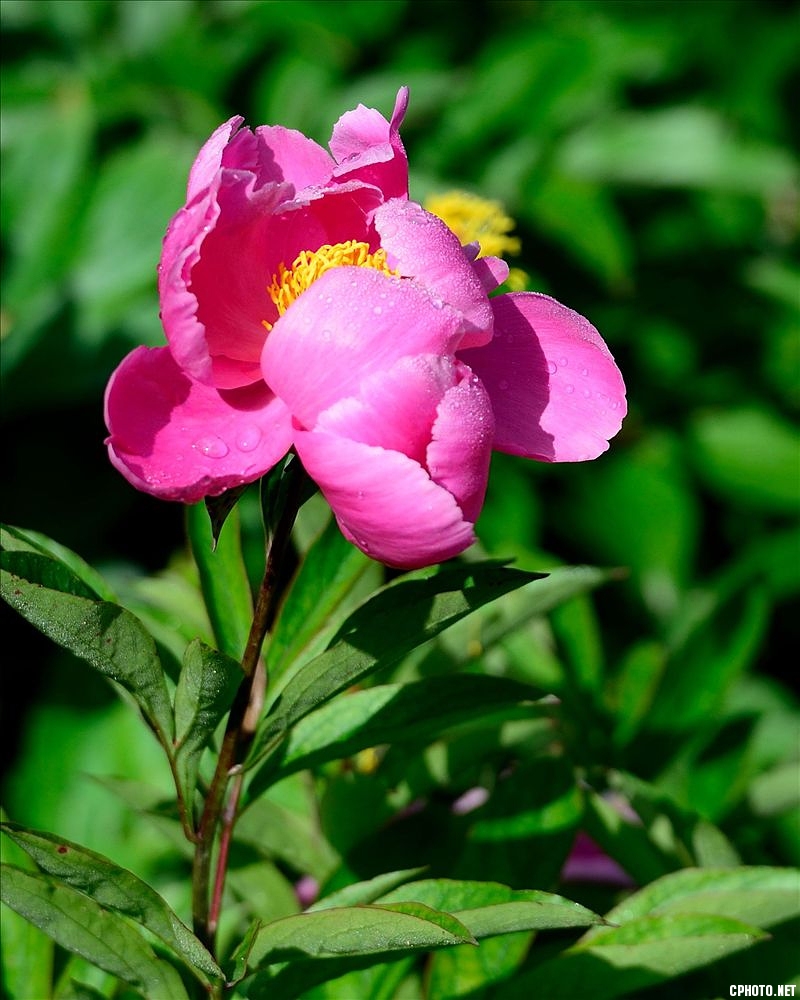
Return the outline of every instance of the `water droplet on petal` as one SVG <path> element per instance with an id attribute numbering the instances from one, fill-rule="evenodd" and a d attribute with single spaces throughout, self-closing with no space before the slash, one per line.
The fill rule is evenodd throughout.
<path id="1" fill-rule="evenodd" d="M 249 452 L 255 449 L 258 445 L 261 439 L 261 430 L 257 427 L 253 425 L 244 427 L 238 433 L 236 439 L 236 444 L 239 449 L 244 452 Z"/>
<path id="2" fill-rule="evenodd" d="M 376 305 L 373 309 L 373 313 L 376 315 L 381 315 L 383 311 L 382 307 L 380 305 Z"/>
<path id="3" fill-rule="evenodd" d="M 322 329 L 321 336 L 322 340 L 326 342 L 330 342 L 332 338 L 332 331 L 329 329 Z"/>
<path id="4" fill-rule="evenodd" d="M 193 447 L 204 455 L 211 458 L 224 458 L 229 452 L 229 448 L 222 439 L 215 435 L 207 435 L 194 442 Z"/>
<path id="5" fill-rule="evenodd" d="M 591 396 L 591 391 L 587 389 L 584 389 L 582 395 L 586 398 L 590 398 Z"/>
<path id="6" fill-rule="evenodd" d="M 580 369 L 580 374 L 585 377 L 589 374 L 588 368 L 584 367 Z"/>
<path id="7" fill-rule="evenodd" d="M 557 366 L 554 362 L 550 361 L 547 365 L 547 369 L 549 374 L 555 374 L 557 371 Z"/>
<path id="8" fill-rule="evenodd" d="M 565 357 L 561 357 L 558 362 L 561 367 L 566 367 L 568 364 L 568 359 Z"/>
<path id="9" fill-rule="evenodd" d="M 504 391 L 508 389 L 509 383 L 505 380 L 501 380 L 499 383 L 499 388 Z"/>
<path id="10" fill-rule="evenodd" d="M 568 384 L 564 387 L 564 391 L 568 394 L 572 394 L 574 391 L 574 387 L 572 384 Z"/>

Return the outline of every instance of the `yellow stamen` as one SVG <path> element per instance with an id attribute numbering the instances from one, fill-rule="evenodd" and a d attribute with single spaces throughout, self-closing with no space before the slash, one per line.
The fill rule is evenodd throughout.
<path id="1" fill-rule="evenodd" d="M 343 266 L 355 266 L 372 268 L 389 276 L 396 276 L 397 272 L 388 267 L 385 249 L 380 248 L 371 253 L 368 244 L 352 240 L 343 243 L 322 245 L 317 251 L 301 251 L 288 269 L 282 262 L 268 289 L 268 294 L 276 306 L 279 316 L 284 314 L 292 303 L 324 273 L 333 268 Z M 267 330 L 271 330 L 273 323 L 262 321 Z"/>

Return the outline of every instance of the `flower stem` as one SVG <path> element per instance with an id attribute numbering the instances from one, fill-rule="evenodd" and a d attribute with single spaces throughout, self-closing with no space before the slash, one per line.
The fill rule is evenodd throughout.
<path id="1" fill-rule="evenodd" d="M 230 845 L 237 816 L 243 776 L 236 774 L 226 802 L 226 795 L 232 771 L 243 759 L 252 737 L 263 706 L 268 681 L 261 653 L 264 640 L 274 622 L 280 596 L 280 569 L 289 541 L 293 524 L 302 501 L 304 471 L 298 460 L 292 459 L 284 472 L 287 478 L 285 500 L 272 530 L 267 533 L 265 571 L 256 599 L 253 619 L 241 663 L 244 676 L 231 708 L 215 771 L 210 783 L 197 830 L 193 869 L 193 921 L 195 933 L 214 956 L 216 952 L 216 933 L 219 920 Z M 212 867 L 217 829 L 221 831 L 212 890 Z"/>

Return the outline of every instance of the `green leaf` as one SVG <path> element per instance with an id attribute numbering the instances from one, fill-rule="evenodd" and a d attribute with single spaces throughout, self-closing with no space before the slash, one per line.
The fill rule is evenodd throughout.
<path id="1" fill-rule="evenodd" d="M 569 177 L 556 171 L 543 175 L 539 172 L 534 173 L 531 181 L 526 187 L 522 210 L 525 217 L 563 244 L 566 251 L 587 265 L 609 286 L 624 289 L 630 280 L 633 252 L 630 238 L 624 222 L 606 186 Z"/>
<path id="2" fill-rule="evenodd" d="M 86 343 L 97 343 L 110 327 L 120 323 L 137 295 L 154 294 L 159 254 L 166 221 L 184 202 L 186 169 L 191 163 L 194 152 L 189 142 L 172 129 L 159 134 L 150 132 L 137 142 L 118 147 L 99 166 L 93 177 L 96 181 L 81 226 L 71 286 L 77 299 L 79 315 L 75 328 Z"/>
<path id="3" fill-rule="evenodd" d="M 191 807 L 202 753 L 212 738 L 218 725 L 229 709 L 243 678 L 239 663 L 196 639 L 186 648 L 183 665 L 175 693 L 175 765 L 187 811 Z"/>
<path id="4" fill-rule="evenodd" d="M 66 885 L 59 884 L 42 875 L 28 873 L 11 866 L 3 865 L 0 893 L 4 902 L 46 933 L 65 949 L 86 958 L 101 968 L 138 989 L 146 996 L 163 1000 L 188 1000 L 188 996 L 176 969 L 156 955 L 141 933 L 122 917 L 102 907 L 86 895 Z"/>
<path id="5" fill-rule="evenodd" d="M 450 915 L 417 903 L 399 903 L 394 906 L 369 905 L 341 908 L 337 907 L 291 916 L 262 927 L 253 941 L 248 964 L 251 973 L 271 964 L 307 958 L 320 958 L 345 955 L 359 955 L 426 950 L 474 941 L 469 931 Z"/>
<path id="6" fill-rule="evenodd" d="M 34 344 L 42 330 L 43 320 L 62 299 L 61 283 L 73 259 L 76 229 L 91 172 L 94 105 L 85 77 L 63 71 L 63 66 L 50 98 L 25 109 L 17 126 L 11 113 L 4 118 L 3 191 L 3 217 L 4 239 L 10 251 L 8 268 L 4 278 L 4 315 L 10 329 L 3 343 L 3 372 L 8 376 Z M 41 150 L 50 143 L 59 150 L 59 156 L 41 156 Z"/>
<path id="7" fill-rule="evenodd" d="M 647 113 L 627 112 L 599 117 L 567 138 L 560 150 L 559 165 L 564 172 L 579 178 L 608 182 L 715 189 L 761 196 L 794 186 L 798 172 L 789 152 L 769 145 L 738 141 L 730 132 L 722 116 L 706 108 L 686 105 L 651 109 Z"/>
<path id="8" fill-rule="evenodd" d="M 234 513 L 227 520 L 225 529 L 217 537 L 213 535 L 211 522 L 203 503 L 186 506 L 187 533 L 198 570 L 204 599 L 214 636 L 220 650 L 236 660 L 240 660 L 244 652 L 253 616 L 252 596 L 242 554 L 238 515 Z"/>
<path id="9" fill-rule="evenodd" d="M 625 772 L 611 770 L 608 774 L 609 786 L 621 797 L 624 812 L 630 807 L 639 819 L 634 821 L 624 817 L 605 797 L 594 794 L 587 795 L 586 828 L 590 836 L 641 885 L 682 867 L 701 866 L 717 867 L 738 864 L 739 858 L 734 847 L 717 827 L 691 809 L 681 807 L 663 791 Z"/>
<path id="10" fill-rule="evenodd" d="M 470 831 L 470 840 L 477 844 L 502 841 L 517 840 L 568 830 L 578 823 L 583 813 L 583 796 L 570 764 L 561 756 L 542 756 L 518 766 L 511 776 L 497 784 L 490 799 L 472 814 L 474 818 Z"/>
<path id="11" fill-rule="evenodd" d="M 584 819 L 586 832 L 609 856 L 619 863 L 635 882 L 643 884 L 670 872 L 679 866 L 679 861 L 654 842 L 647 827 L 624 817 L 619 810 L 603 797 L 594 793 L 589 793 L 585 795 L 586 809 Z"/>
<path id="12" fill-rule="evenodd" d="M 309 874 L 323 884 L 341 863 L 341 859 L 319 827 L 319 804 L 304 775 L 295 775 L 252 802 L 239 818 L 235 832 L 235 843 L 242 846 L 271 861 L 277 859 L 283 868 L 298 873 Z"/>
<path id="13" fill-rule="evenodd" d="M 760 652 L 769 621 L 770 604 L 764 586 L 742 583 L 732 587 L 723 583 L 704 595 L 692 594 L 680 623 L 685 632 L 672 640 L 660 685 L 647 718 L 647 729 L 673 731 L 697 729 L 718 715 L 721 701 L 735 679 L 743 673 Z M 702 675 L 703 683 L 698 685 L 697 677 Z"/>
<path id="14" fill-rule="evenodd" d="M 171 753 L 173 734 L 172 710 L 162 667 L 153 638 L 135 616 L 116 604 L 91 599 L 89 589 L 62 564 L 34 552 L 0 552 L 0 564 L 3 568 L 0 585 L 3 598 L 32 624 L 52 640 L 88 662 L 99 671 L 118 683 L 134 697 L 166 750 Z"/>
<path id="15" fill-rule="evenodd" d="M 276 755 L 270 758 L 253 779 L 250 790 L 252 796 L 267 783 L 297 770 L 315 767 L 327 761 L 351 756 L 364 749 L 382 744 L 429 742 L 453 727 L 473 720 L 493 725 L 502 718 L 531 718 L 535 715 L 552 713 L 552 703 L 536 704 L 538 692 L 528 686 L 503 678 L 463 674 L 450 677 L 437 677 L 407 684 L 385 685 L 343 695 L 302 719 L 292 730 Z"/>
<path id="16" fill-rule="evenodd" d="M 624 924 L 649 914 L 658 915 L 673 913 L 711 914 L 745 922 L 764 929 L 800 915 L 800 872 L 794 869 L 763 866 L 686 869 L 664 876 L 629 897 L 606 915 L 610 923 Z"/>
<path id="17" fill-rule="evenodd" d="M 438 879 L 407 883 L 382 896 L 379 902 L 417 901 L 433 908 L 450 912 L 479 940 L 485 938 L 519 931 L 581 927 L 604 923 L 603 918 L 581 905 L 558 895 L 537 890 L 515 890 L 499 883 Z"/>
<path id="18" fill-rule="evenodd" d="M 25 551 L 36 552 L 53 559 L 62 564 L 85 584 L 94 595 L 108 601 L 116 601 L 116 595 L 107 582 L 99 573 L 77 554 L 54 540 L 39 532 L 7 525 L 0 527 L 0 549 L 11 551 Z"/>
<path id="19" fill-rule="evenodd" d="M 490 563 L 454 566 L 425 578 L 405 578 L 383 589 L 353 613 L 343 625 L 330 648 L 307 664 L 288 683 L 256 734 L 247 765 L 252 766 L 281 740 L 291 726 L 336 694 L 375 671 L 398 661 L 411 650 L 481 606 L 533 580 L 537 576 Z"/>
<path id="20" fill-rule="evenodd" d="M 26 919 L 4 905 L 0 903 L 0 925 L 2 929 L 0 936 L 0 981 L 10 1000 L 23 1000 L 27 997 L 45 997 L 50 996 L 54 957 L 54 945 L 52 940 Z M 3 862 L 25 870 L 33 870 L 34 866 L 27 854 L 10 839 L 0 837 L 0 856 Z M 6 813 L 1 810 L 3 821 Z"/>
<path id="21" fill-rule="evenodd" d="M 780 513 L 796 513 L 800 507 L 800 435 L 797 428 L 774 413 L 761 409 L 741 409 L 700 413 L 694 418 L 690 440 L 692 457 L 698 474 L 713 490 L 724 498 L 758 509 Z"/>
<path id="22" fill-rule="evenodd" d="M 131 918 L 158 937 L 191 967 L 215 978 L 222 978 L 222 972 L 206 949 L 155 890 L 129 871 L 116 865 L 105 857 L 88 849 L 50 834 L 27 829 L 15 823 L 3 822 L 0 829 L 25 851 L 42 870 L 62 883 L 92 898 L 99 906 Z"/>
<path id="23" fill-rule="evenodd" d="M 344 538 L 335 520 L 330 518 L 322 532 L 308 551 L 284 600 L 266 656 L 271 685 L 276 692 L 282 687 L 281 679 L 290 666 L 295 671 L 301 662 L 322 651 L 336 628 L 336 615 L 364 577 L 376 568 L 376 564 Z"/>
<path id="24" fill-rule="evenodd" d="M 662 916 L 643 917 L 618 928 L 590 932 L 582 941 L 553 958 L 517 976 L 497 991 L 497 1000 L 525 1000 L 533 994 L 553 1000 L 572 1000 L 586 991 L 586 984 L 591 983 L 592 1000 L 610 1000 L 615 997 L 636 995 L 647 987 L 709 964 L 763 940 L 767 935 L 756 927 L 724 917 L 679 913 Z"/>
<path id="25" fill-rule="evenodd" d="M 319 900 L 307 908 L 309 912 L 336 907 L 346 907 L 375 902 L 383 897 L 396 887 L 408 881 L 423 872 L 424 868 L 416 868 L 382 874 L 372 879 L 347 886 Z"/>

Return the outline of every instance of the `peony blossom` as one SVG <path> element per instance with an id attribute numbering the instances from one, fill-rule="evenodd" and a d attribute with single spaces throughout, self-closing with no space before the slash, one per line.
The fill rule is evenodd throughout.
<path id="1" fill-rule="evenodd" d="M 442 220 L 408 198 L 408 163 L 399 133 L 409 96 L 402 88 L 390 120 L 361 104 L 334 125 L 329 152 L 297 131 L 273 125 L 249 130 L 238 116 L 227 121 L 207 140 L 190 171 L 186 202 L 167 228 L 158 274 L 165 347 L 134 349 L 111 376 L 105 396 L 110 461 L 135 487 L 161 498 L 191 503 L 260 478 L 292 448 L 324 494 L 347 538 L 376 559 L 407 569 L 453 557 L 474 542 L 474 525 L 483 503 L 492 448 L 547 462 L 591 460 L 606 449 L 626 413 L 624 382 L 602 338 L 586 319 L 547 296 L 525 292 L 492 295 L 509 273 L 505 263 L 461 242 Z"/>

